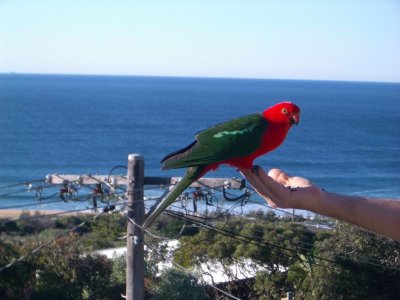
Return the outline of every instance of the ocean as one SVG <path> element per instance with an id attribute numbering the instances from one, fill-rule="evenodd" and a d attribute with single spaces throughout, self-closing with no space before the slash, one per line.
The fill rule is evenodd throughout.
<path id="1" fill-rule="evenodd" d="M 394 83 L 282 80 L 161 77 L 109 76 L 2 74 L 0 74 L 0 208 L 35 203 L 35 195 L 22 185 L 9 186 L 24 182 L 32 182 L 34 188 L 36 180 L 43 180 L 47 174 L 108 174 L 113 167 L 127 164 L 127 156 L 132 153 L 141 153 L 145 158 L 145 176 L 183 176 L 184 170 L 160 171 L 160 158 L 191 143 L 196 132 L 229 119 L 260 111 L 278 102 L 290 100 L 301 107 L 300 125 L 292 128 L 284 144 L 275 151 L 255 161 L 266 170 L 277 167 L 296 175 L 307 177 L 325 189 L 338 193 L 381 197 L 400 198 L 400 84 Z M 223 167 L 209 174 L 208 177 L 241 177 L 237 171 L 228 167 Z M 60 202 L 40 206 L 47 209 L 71 209 L 71 204 Z M 116 173 L 124 174 L 123 168 Z"/>

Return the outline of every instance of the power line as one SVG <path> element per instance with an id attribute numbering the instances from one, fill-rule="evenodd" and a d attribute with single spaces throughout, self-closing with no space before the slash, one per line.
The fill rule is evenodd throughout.
<path id="1" fill-rule="evenodd" d="M 369 262 L 362 261 L 356 260 L 338 255 L 334 253 L 329 253 L 334 255 L 335 259 L 334 260 L 326 258 L 309 253 L 305 255 L 311 258 L 316 259 L 327 262 L 329 265 L 325 265 L 318 263 L 315 259 L 312 264 L 323 268 L 327 268 L 326 267 L 334 269 L 339 266 L 346 269 L 358 268 L 365 269 L 365 267 L 361 264 L 363 263 L 372 267 L 376 267 L 393 271 L 398 272 L 400 271 L 400 269 L 398 268 L 386 266 Z M 285 250 L 294 254 L 301 255 L 299 254 L 304 254 L 294 249 L 290 249 L 282 246 L 267 242 L 264 240 L 255 239 L 242 234 L 238 234 L 232 231 L 210 225 L 190 218 L 190 221 L 206 229 L 208 229 L 234 239 L 248 244 L 252 244 L 261 247 L 264 245 L 273 247 L 275 251 L 281 250 Z M 389 283 L 387 278 L 385 282 L 377 279 L 378 278 L 369 278 L 377 283 L 378 283 L 388 287 L 397 287 L 398 283 L 391 280 L 391 283 Z M 170 211 L 166 211 L 165 213 L 170 215 L 179 219 L 183 219 L 183 216 L 174 212 Z M 283 252 L 278 252 L 282 255 L 290 257 L 288 258 L 293 258 L 293 256 L 287 253 Z M 344 265 L 345 262 L 351 263 L 351 265 Z"/>
<path id="2" fill-rule="evenodd" d="M 0 207 L 0 210 L 4 210 L 16 208 L 19 208 L 32 206 L 40 204 L 49 204 L 62 202 L 62 200 L 58 199 L 57 200 L 49 201 L 41 203 L 36 202 L 32 203 L 22 204 L 10 206 L 4 207 Z M 57 194 L 52 195 L 54 196 Z"/>
<path id="3" fill-rule="evenodd" d="M 242 241 L 246 242 L 246 238 L 248 243 L 249 242 L 250 242 L 254 244 L 260 243 L 260 241 L 256 241 L 255 242 L 254 237 L 244 236 L 239 235 L 234 232 L 230 232 L 236 235 L 235 237 L 229 235 L 225 232 L 225 235 L 232 238 L 235 238 Z M 343 258 L 345 260 L 350 260 L 356 263 L 367 263 L 369 262 L 362 261 L 352 260 L 348 258 L 344 258 L 339 256 L 339 258 Z M 344 265 L 335 261 L 324 259 L 325 261 L 342 266 Z M 323 258 L 315 256 L 309 255 L 307 255 L 313 258 L 321 259 Z M 385 266 L 376 264 L 372 264 L 372 265 L 381 267 L 386 268 Z M 39 248 L 41 248 L 36 250 L 36 249 L 32 251 L 34 255 L 34 253 L 42 248 L 40 245 Z M 120 201 L 123 202 L 118 204 L 123 206 L 124 202 L 127 203 L 127 201 Z M 399 271 L 399 269 L 395 268 L 389 268 L 396 271 Z M 192 223 L 193 222 L 192 218 L 187 218 L 186 216 L 185 220 L 190 219 Z M 234 206 L 238 204 L 238 203 L 232 206 L 233 207 L 228 210 L 232 211 Z M 281 250 L 286 250 L 290 251 L 292 249 L 282 249 L 281 247 Z M 302 253 L 298 251 L 294 251 L 294 253 L 298 253 L 296 254 Z M 302 249 L 309 251 L 310 251 L 310 249 L 304 248 Z M 208 228 L 204 226 L 201 226 L 201 224 L 197 225 L 205 228 Z M 220 228 L 219 228 L 217 230 L 225 230 Z M 269 244 L 271 247 L 275 247 L 273 245 Z M 117 193 L 113 194 L 118 197 Z M 41 245 L 44 247 L 47 244 L 43 244 L 45 245 Z M 209 217 L 205 216 L 207 217 L 203 217 L 204 219 Z M 0 270 L 0 271 L 4 268 L 3 266 Z M 211 225 L 207 224 L 205 225 L 209 226 Z M 220 231 L 219 232 L 219 233 L 224 234 Z M 284 255 L 288 255 L 285 252 Z M 5 266 L 5 267 L 9 267 L 9 265 Z M 19 259 L 16 261 L 20 261 Z M 287 256 L 291 257 L 290 255 Z M 205 224 L 204 222 L 203 225 Z"/>
<path id="4" fill-rule="evenodd" d="M 64 211 L 52 213 L 35 215 L 30 216 L 26 217 L 20 217 L 9 219 L 3 220 L 5 221 L 0 222 L 0 224 L 3 224 L 9 221 L 26 221 L 34 219 L 47 218 L 63 215 L 75 213 L 84 212 L 93 213 L 93 209 L 91 208 L 84 208 L 80 209 L 77 209 Z M 103 209 L 103 210 L 108 208 L 117 206 L 126 204 L 124 203 L 114 203 L 116 204 L 98 206 L 98 209 Z"/>
<path id="5" fill-rule="evenodd" d="M 74 212 L 86 211 L 90 209 L 87 208 L 83 208 L 85 209 L 68 210 L 70 211 L 59 212 L 52 214 L 48 214 L 44 215 L 32 216 L 27 218 L 17 219 L 20 220 L 27 220 L 35 218 L 47 217 L 59 215 L 66 214 Z M 196 217 L 201 217 L 206 220 L 206 219 L 210 220 L 211 219 L 217 219 L 217 217 L 211 218 L 207 216 L 198 216 Z M 362 262 L 368 262 L 368 259 L 369 260 L 373 260 L 377 261 L 377 260 L 372 258 L 362 257 L 361 256 L 358 258 L 365 258 L 367 261 L 363 261 L 359 260 Z M 127 201 L 121 201 L 120 203 L 116 203 L 116 205 L 123 205 L 127 203 Z M 300 242 L 300 243 L 305 245 L 312 246 L 312 244 L 308 243 Z M 98 208 L 105 208 L 110 206 L 108 205 L 103 205 L 105 206 L 101 206 Z M 305 250 L 309 251 L 311 249 L 301 247 L 299 248 Z M 225 213 L 221 213 L 222 216 Z M 5 220 L 3 223 L 6 222 Z"/>
<path id="6" fill-rule="evenodd" d="M 27 204 L 4 207 L 0 208 L 1 209 L 17 208 L 21 207 L 34 205 L 38 203 L 36 202 L 33 204 Z M 120 200 L 125 201 L 125 199 L 122 199 L 115 190 L 114 187 L 110 187 L 113 189 L 113 193 L 108 194 L 111 196 L 115 196 Z M 221 216 L 227 213 L 228 213 L 232 212 L 235 207 L 239 207 L 239 203 L 237 203 L 231 207 L 227 212 L 221 213 Z M 304 220 L 306 220 L 311 221 L 318 224 L 325 225 L 327 225 L 316 222 L 315 221 L 315 220 L 308 219 L 303 217 L 304 216 L 294 215 Z M 274 209 L 278 211 L 293 215 L 294 214 L 275 208 L 269 207 L 269 209 Z M 215 187 L 212 189 L 220 190 L 218 189 L 224 188 L 224 184 L 220 186 Z M 46 204 L 60 202 L 59 200 L 55 201 L 51 201 L 40 204 Z M 76 210 L 69 211 L 70 212 L 75 212 L 82 211 L 78 209 Z M 205 188 L 204 191 L 212 190 L 208 186 L 206 190 Z M 69 212 L 67 210 L 66 212 L 58 213 L 56 214 L 62 214 L 67 213 Z M 256 203 L 256 204 L 268 207 L 268 206 L 258 203 Z M 86 208 L 81 210 L 83 211 L 84 210 L 88 210 L 88 208 Z M 90 198 L 91 194 L 87 196 Z M 242 202 L 241 208 L 244 204 Z M 217 216 L 213 218 L 216 220 Z M 193 197 L 187 197 L 190 199 Z M 120 204 L 123 205 L 123 202 Z M 119 166 L 117 167 L 121 167 L 123 166 Z M 185 210 L 187 210 L 185 206 Z M 110 173 L 111 174 L 112 170 Z M 147 199 L 150 200 L 152 199 Z M 45 216 L 47 215 L 42 215 Z"/>
<path id="7" fill-rule="evenodd" d="M 4 186 L 0 187 L 0 190 L 7 189 L 18 186 L 22 185 L 26 185 L 26 186 L 33 183 L 38 182 L 43 182 L 46 180 L 42 179 L 34 179 L 36 180 L 25 181 L 13 184 L 7 185 L 9 186 Z"/>
<path id="8" fill-rule="evenodd" d="M 390 267 L 379 264 L 380 260 L 375 259 L 370 257 L 358 256 L 358 258 L 366 259 L 364 260 L 358 259 L 359 262 L 364 262 L 373 261 L 378 262 L 379 266 L 385 267 L 386 268 L 390 268 Z M 313 244 L 304 242 L 298 241 L 299 243 L 313 247 Z M 310 249 L 302 247 L 299 248 L 302 249 L 310 250 Z M 257 230 L 256 228 L 255 232 L 262 232 L 261 230 Z M 385 241 L 390 244 L 391 241 L 389 240 Z M 369 237 L 371 237 L 372 238 L 377 238 L 373 235 Z M 394 270 L 399 271 L 400 271 L 400 269 L 395 268 L 397 269 Z M 255 237 L 253 236 L 249 236 L 253 238 Z M 288 238 L 283 238 L 286 239 Z M 398 245 L 393 245 L 396 246 Z M 365 261 L 366 260 L 368 261 Z"/>
<path id="9" fill-rule="evenodd" d="M 204 284 L 209 286 L 214 289 L 233 299 L 240 300 L 240 298 L 238 298 L 231 294 L 219 288 L 212 284 L 208 283 L 203 279 L 197 276 L 182 266 L 171 259 L 168 260 L 179 269 L 195 277 L 199 280 Z M 153 248 L 147 245 L 147 247 L 155 253 L 158 254 L 159 257 L 164 258 L 164 257 Z M 146 233 L 149 233 L 147 232 L 149 231 L 145 230 Z"/>
<path id="10" fill-rule="evenodd" d="M 101 215 L 105 213 L 110 211 L 111 209 L 112 208 L 108 208 L 103 210 L 97 214 L 89 218 L 65 232 L 59 235 L 54 238 L 30 251 L 30 252 L 26 254 L 21 256 L 17 259 L 15 259 L 8 264 L 0 268 L 0 272 L 4 271 L 3 270 L 11 267 L 18 262 L 19 262 L 36 253 L 42 249 L 50 245 L 50 244 L 66 235 L 71 233 L 75 231 L 79 228 L 83 226 L 87 223 L 93 220 L 94 220 Z"/>
<path id="11" fill-rule="evenodd" d="M 185 217 L 181 214 L 169 210 L 163 213 L 165 213 L 182 220 L 188 220 L 192 223 L 196 224 L 200 227 L 207 229 L 209 229 L 226 236 L 248 244 L 249 243 L 261 247 L 264 245 L 272 246 L 274 251 L 283 250 L 287 250 L 295 254 L 299 255 L 303 253 L 295 249 L 289 249 L 275 244 L 269 243 L 264 240 L 259 240 L 258 237 L 242 235 L 236 233 L 219 227 L 214 227 L 207 223 L 201 222 L 193 218 L 199 218 L 206 219 L 207 217 L 196 216 L 194 217 Z M 334 253 L 327 253 L 335 256 L 335 260 L 330 259 L 314 255 L 308 253 L 307 256 L 316 259 L 322 260 L 327 262 L 330 264 L 324 265 L 316 262 L 315 260 L 312 264 L 319 267 L 324 268 L 328 267 L 334 269 L 339 266 L 346 268 L 350 268 L 352 267 L 342 264 L 345 262 L 349 262 L 354 265 L 354 264 L 359 268 L 363 268 L 362 263 L 367 264 L 367 265 L 384 269 L 389 269 L 396 272 L 400 271 L 398 268 L 389 267 L 381 264 L 374 263 L 367 261 L 363 261 L 340 256 Z M 370 279 L 382 285 L 388 286 L 397 287 L 397 282 L 396 284 L 392 281 L 393 284 L 391 285 L 386 281 L 381 281 L 374 278 Z M 278 252 L 282 255 L 295 258 L 287 253 L 283 252 Z M 280 247 L 277 250 L 276 247 Z M 308 249 L 309 252 L 312 249 Z"/>
<path id="12" fill-rule="evenodd" d="M 292 249 L 263 240 L 254 237 L 241 234 L 225 229 L 221 228 L 196 220 L 192 218 L 189 218 L 191 222 L 193 222 L 207 229 L 209 229 L 230 237 L 237 238 L 237 237 L 246 239 L 248 241 L 252 241 L 281 250 L 282 250 L 297 254 L 303 254 L 296 250 Z M 346 257 L 336 256 L 346 261 L 350 261 L 358 263 L 362 262 L 363 263 L 368 264 L 372 266 L 379 267 L 396 271 L 400 271 L 400 268 L 392 267 L 374 263 L 366 261 L 354 260 Z M 309 255 L 310 257 L 325 261 L 336 264 L 338 264 L 336 261 L 322 257 L 314 255 L 310 253 Z M 167 211 L 166 213 L 177 218 L 182 219 L 183 217 L 176 213 L 171 211 Z M 310 251 L 311 249 L 304 248 L 300 247 L 300 249 Z"/>
<path id="13" fill-rule="evenodd" d="M 211 284 L 206 282 L 201 278 L 198 277 L 193 274 L 192 274 L 185 268 L 179 264 L 174 261 L 170 259 L 170 262 L 177 267 L 186 273 L 188 273 L 193 276 L 196 277 L 205 284 L 216 290 L 233 299 L 240 300 L 240 298 L 238 298 L 223 290 Z M 139 228 L 142 229 L 142 227 L 135 222 L 126 214 L 126 216 L 129 222 L 130 222 Z M 152 233 L 147 229 L 144 232 L 155 238 L 161 239 L 161 237 L 157 236 Z M 155 253 L 160 257 L 165 258 L 153 248 L 147 245 L 147 247 Z"/>
<path id="14" fill-rule="evenodd" d="M 271 207 L 265 204 L 255 202 L 251 200 L 246 200 L 249 202 L 259 205 L 287 214 L 301 218 L 301 220 L 312 222 L 318 225 L 328 226 L 332 228 L 336 228 L 330 224 L 324 223 L 320 223 L 312 219 L 304 218 L 303 216 L 294 214 L 281 209 Z M 59 202 L 61 201 L 57 200 L 55 201 L 41 202 L 37 202 L 25 204 L 11 206 L 5 207 L 0 207 L 0 209 L 6 209 L 26 207 L 35 205 L 40 204 L 40 205 L 45 204 L 43 205 Z M 108 186 L 112 189 L 113 193 L 109 193 L 108 196 L 111 197 L 115 196 L 120 200 L 122 199 L 116 191 L 115 188 L 110 185 Z M 219 186 L 212 189 L 208 188 L 203 190 L 205 192 L 212 190 L 219 190 L 225 186 Z M 229 213 L 239 206 L 239 202 L 231 207 L 229 211 L 224 213 Z M 86 199 L 82 200 L 87 202 L 92 195 L 92 194 L 93 193 L 86 195 Z M 46 198 L 53 197 L 58 194 L 56 193 Z M 187 197 L 186 201 L 193 198 L 194 197 Z M 391 242 L 395 245 L 399 244 L 396 242 Z M 73 201 L 83 201 L 77 199 Z M 241 203 L 241 207 L 243 207 L 244 203 Z M 155 200 L 149 198 L 147 200 Z M 161 185 L 156 187 L 161 188 Z M 37 201 L 44 200 L 43 198 Z M 121 165 L 117 167 L 122 167 Z M 110 199 L 105 200 L 109 201 Z"/>

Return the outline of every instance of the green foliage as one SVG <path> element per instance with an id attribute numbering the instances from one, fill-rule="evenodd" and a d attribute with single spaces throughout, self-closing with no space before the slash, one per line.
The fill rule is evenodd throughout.
<path id="1" fill-rule="evenodd" d="M 76 240 L 73 236 L 65 239 L 60 239 L 55 243 L 48 247 L 42 250 L 41 255 L 37 257 L 38 268 L 37 271 L 37 279 L 35 283 L 35 289 L 32 298 L 35 299 L 51 299 L 52 297 L 64 299 L 81 299 L 83 286 L 81 281 L 78 278 L 75 268 L 75 264 L 80 258 L 79 248 L 77 247 Z M 56 297 L 57 293 L 61 296 Z M 36 247 L 33 244 L 31 248 Z"/>
<path id="2" fill-rule="evenodd" d="M 39 211 L 36 211 L 32 217 L 29 212 L 22 212 L 17 223 L 20 230 L 21 234 L 26 235 L 40 232 L 43 230 L 54 226 L 54 221 L 52 218 L 41 215 Z"/>
<path id="3" fill-rule="evenodd" d="M 80 224 L 84 221 L 85 221 L 88 216 L 91 216 L 87 214 L 75 214 L 77 215 L 73 215 L 62 218 L 59 219 L 59 222 L 69 228 L 76 226 Z M 89 224 L 84 226 L 86 226 L 86 227 L 90 226 Z"/>
<path id="4" fill-rule="evenodd" d="M 0 220 L 0 232 L 4 232 L 8 234 L 11 234 L 15 232 L 17 232 L 21 229 L 18 226 L 17 222 L 12 220 Z"/>
<path id="5" fill-rule="evenodd" d="M 184 300 L 191 299 L 196 300 L 205 299 L 205 295 L 203 287 L 197 284 L 196 279 L 192 276 L 179 270 L 173 268 L 169 268 L 162 272 L 158 281 L 154 284 L 153 288 L 154 294 L 154 299 L 167 300 Z"/>
<path id="6" fill-rule="evenodd" d="M 267 221 L 274 222 L 278 220 L 278 216 L 276 214 L 273 210 L 269 210 L 265 212 L 266 211 L 260 210 L 255 211 L 249 212 L 248 217 L 248 219 L 262 220 Z"/>
<path id="7" fill-rule="evenodd" d="M 256 295 L 257 299 L 281 299 L 286 292 L 292 288 L 286 285 L 286 273 L 278 272 L 269 273 L 265 272 L 259 272 L 256 277 L 256 280 L 253 289 Z"/>
<path id="8" fill-rule="evenodd" d="M 113 214 L 111 215 L 107 215 L 100 218 L 96 219 L 96 222 L 92 222 L 86 226 L 86 230 L 85 234 L 80 233 L 82 236 L 81 241 L 85 247 L 87 249 L 91 251 L 108 248 L 117 247 L 124 244 L 126 240 L 122 241 L 118 239 L 126 234 L 126 219 L 124 216 L 117 214 Z"/>
<path id="9" fill-rule="evenodd" d="M 38 239 L 44 241 L 50 240 L 55 238 L 61 235 L 66 232 L 66 229 L 56 229 L 51 228 L 41 231 L 38 235 Z"/>
<path id="10" fill-rule="evenodd" d="M 191 236 L 196 234 L 199 232 L 199 228 L 195 227 L 196 226 L 191 226 L 190 221 L 186 222 L 172 217 L 167 215 L 160 215 L 153 224 L 151 228 L 152 232 L 167 238 L 177 238 L 178 235 L 183 236 Z"/>
<path id="11" fill-rule="evenodd" d="M 305 267 L 301 262 L 298 262 L 290 266 L 287 276 L 287 280 L 293 284 L 294 289 L 301 291 L 306 290 L 308 290 L 310 284 L 311 274 L 311 270 Z"/>
<path id="12" fill-rule="evenodd" d="M 209 229 L 200 229 L 168 217 L 160 218 L 152 229 L 159 235 L 175 237 L 180 234 L 181 247 L 174 253 L 173 260 L 185 267 L 195 267 L 206 262 L 218 261 L 228 270 L 229 266 L 251 262 L 256 277 L 235 281 L 235 274 L 231 272 L 232 282 L 224 284 L 224 289 L 241 298 L 245 295 L 249 299 L 278 299 L 285 296 L 286 292 L 293 291 L 296 299 L 400 299 L 400 245 L 384 238 L 380 238 L 348 225 L 338 224 L 336 230 L 319 230 L 311 233 L 301 222 L 293 222 L 289 219 L 280 219 L 275 214 L 258 211 L 244 218 L 226 215 L 224 220 L 215 221 L 209 224 L 221 228 L 220 232 Z M 119 299 L 125 288 L 125 256 L 111 261 L 102 256 L 90 254 L 92 250 L 119 246 L 127 241 L 117 239 L 126 234 L 126 220 L 124 216 L 115 214 L 100 217 L 84 226 L 80 230 L 58 239 L 36 253 L 0 272 L 0 299 Z M 29 253 L 41 243 L 47 242 L 86 220 L 91 216 L 78 215 L 51 219 L 42 217 L 1 223 L 2 238 L 0 242 L 0 267 L 25 254 Z M 156 299 L 202 299 L 210 296 L 215 292 L 198 285 L 194 277 L 174 269 L 166 270 L 158 277 L 157 263 L 166 260 L 166 244 L 147 236 L 146 243 L 152 251 L 146 251 L 145 273 L 147 285 Z"/>
<path id="13" fill-rule="evenodd" d="M 174 257 L 175 261 L 187 267 L 192 266 L 198 266 L 202 263 L 217 260 L 228 266 L 234 263 L 238 264 L 245 259 L 249 259 L 254 262 L 260 267 L 266 268 L 266 271 L 259 271 L 251 288 L 257 299 L 275 299 L 284 296 L 286 292 L 293 291 L 298 299 L 400 299 L 400 287 L 397 283 L 400 279 L 400 245 L 348 225 L 338 224 L 337 230 L 321 230 L 313 233 L 300 223 L 290 221 L 286 219 L 281 220 L 271 215 L 266 215 L 256 212 L 245 222 L 237 220 L 233 217 L 226 223 L 216 223 L 212 225 L 228 230 L 227 235 L 204 229 L 194 236 L 181 238 L 181 248 L 175 252 Z M 229 232 L 235 233 L 235 238 L 227 236 Z M 324 259 L 313 258 L 314 255 Z"/>
<path id="14" fill-rule="evenodd" d="M 184 237 L 180 238 L 181 246 L 175 253 L 174 256 L 174 260 L 179 264 L 187 268 L 188 267 L 205 262 L 216 257 L 213 256 L 216 255 L 221 258 L 225 258 L 229 259 L 231 257 L 223 252 L 218 252 L 218 246 L 213 246 L 218 240 L 221 236 L 212 231 L 202 229 L 198 234 L 191 237 Z M 224 241 L 219 242 L 224 244 Z"/>
<path id="15" fill-rule="evenodd" d="M 111 261 L 104 256 L 98 255 L 87 255 L 79 257 L 81 258 L 77 260 L 74 263 L 76 275 L 79 280 L 88 294 L 90 299 L 99 299 L 106 295 L 110 284 L 111 275 L 113 266 Z"/>
<path id="16" fill-rule="evenodd" d="M 83 255 L 76 236 L 72 236 L 68 238 L 57 240 L 57 242 L 46 248 L 38 258 L 37 278 L 35 284 L 32 299 L 108 299 L 107 295 L 110 288 L 112 288 L 111 277 L 113 266 L 112 262 L 104 256 L 91 254 L 87 254 Z"/>
<path id="17" fill-rule="evenodd" d="M 206 229 L 202 229 L 196 236 L 180 238 L 181 246 L 175 253 L 174 257 L 175 261 L 186 267 L 200 265 L 201 263 L 215 260 L 220 262 L 227 266 L 234 264 L 239 264 L 245 259 L 249 259 L 259 265 L 267 267 L 268 272 L 260 272 L 257 276 L 253 289 L 256 295 L 263 297 L 266 295 L 271 298 L 283 295 L 285 291 L 293 289 L 293 285 L 287 281 L 287 272 L 282 270 L 290 266 L 301 259 L 290 250 L 299 250 L 299 247 L 305 245 L 309 247 L 300 248 L 300 250 L 306 253 L 308 249 L 312 248 L 313 236 L 305 227 L 299 224 L 290 222 L 276 220 L 276 222 L 272 223 L 266 220 L 273 220 L 275 216 L 267 215 L 260 220 L 254 221 L 252 220 L 244 222 L 236 218 L 231 218 L 228 223 L 221 222 L 215 225 L 219 228 L 223 228 L 224 232 L 220 233 Z M 236 238 L 230 236 L 232 233 Z M 268 293 L 264 290 L 268 288 Z"/>
<path id="18" fill-rule="evenodd" d="M 398 283 L 400 280 L 400 248 L 397 243 L 393 243 L 388 240 L 360 230 L 352 226 L 340 224 L 336 232 L 329 237 L 315 243 L 315 251 L 316 255 L 320 255 L 336 262 L 336 265 L 329 262 L 315 260 L 319 263 L 314 265 L 312 271 L 312 280 L 310 284 L 312 291 L 311 298 L 326 299 L 400 299 L 400 287 Z M 381 265 L 389 267 L 385 268 Z"/>
<path id="19" fill-rule="evenodd" d="M 126 232 L 126 221 L 124 217 L 119 215 L 103 216 L 83 226 L 81 230 L 72 232 L 56 240 L 33 255 L 29 253 L 39 245 L 55 238 L 67 232 L 67 228 L 73 228 L 91 217 L 87 215 L 80 215 L 64 217 L 60 217 L 56 220 L 40 216 L 33 218 L 25 212 L 18 221 L 6 225 L 6 229 L 13 228 L 12 235 L 3 237 L 9 242 L 0 241 L 0 267 L 25 254 L 29 254 L 25 259 L 0 272 L 0 299 L 120 299 L 120 295 L 125 289 L 125 279 L 114 274 L 114 266 L 112 262 L 103 256 L 89 254 L 91 250 L 105 245 L 112 247 L 118 245 L 117 238 Z M 112 279 L 119 278 L 118 282 Z"/>
<path id="20" fill-rule="evenodd" d="M 0 299 L 28 299 L 30 290 L 35 278 L 35 265 L 30 261 L 24 261 L 6 268 L 0 272 Z M 13 259 L 17 259 L 19 256 L 18 250 L 10 244 L 0 240 L 0 266 L 4 266 L 11 262 Z"/>
<path id="21" fill-rule="evenodd" d="M 113 258 L 112 263 L 112 268 L 111 281 L 116 283 L 119 284 L 125 284 L 126 276 L 126 256 L 121 256 Z"/>

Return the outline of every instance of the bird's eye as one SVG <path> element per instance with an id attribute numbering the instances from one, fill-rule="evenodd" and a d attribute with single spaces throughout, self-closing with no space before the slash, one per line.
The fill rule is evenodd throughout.
<path id="1" fill-rule="evenodd" d="M 285 108 L 283 108 L 282 111 L 283 114 L 288 114 L 288 110 Z"/>

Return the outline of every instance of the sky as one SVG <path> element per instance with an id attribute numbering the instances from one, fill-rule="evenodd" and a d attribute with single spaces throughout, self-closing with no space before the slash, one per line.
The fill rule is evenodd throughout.
<path id="1" fill-rule="evenodd" d="M 400 0 L 320 0 L 272 1 L 201 0 L 196 1 L 116 0 L 112 1 L 36 0 L 0 0 L 0 73 L 112 74 L 119 75 L 222 77 L 289 79 L 369 81 L 400 82 Z"/>

